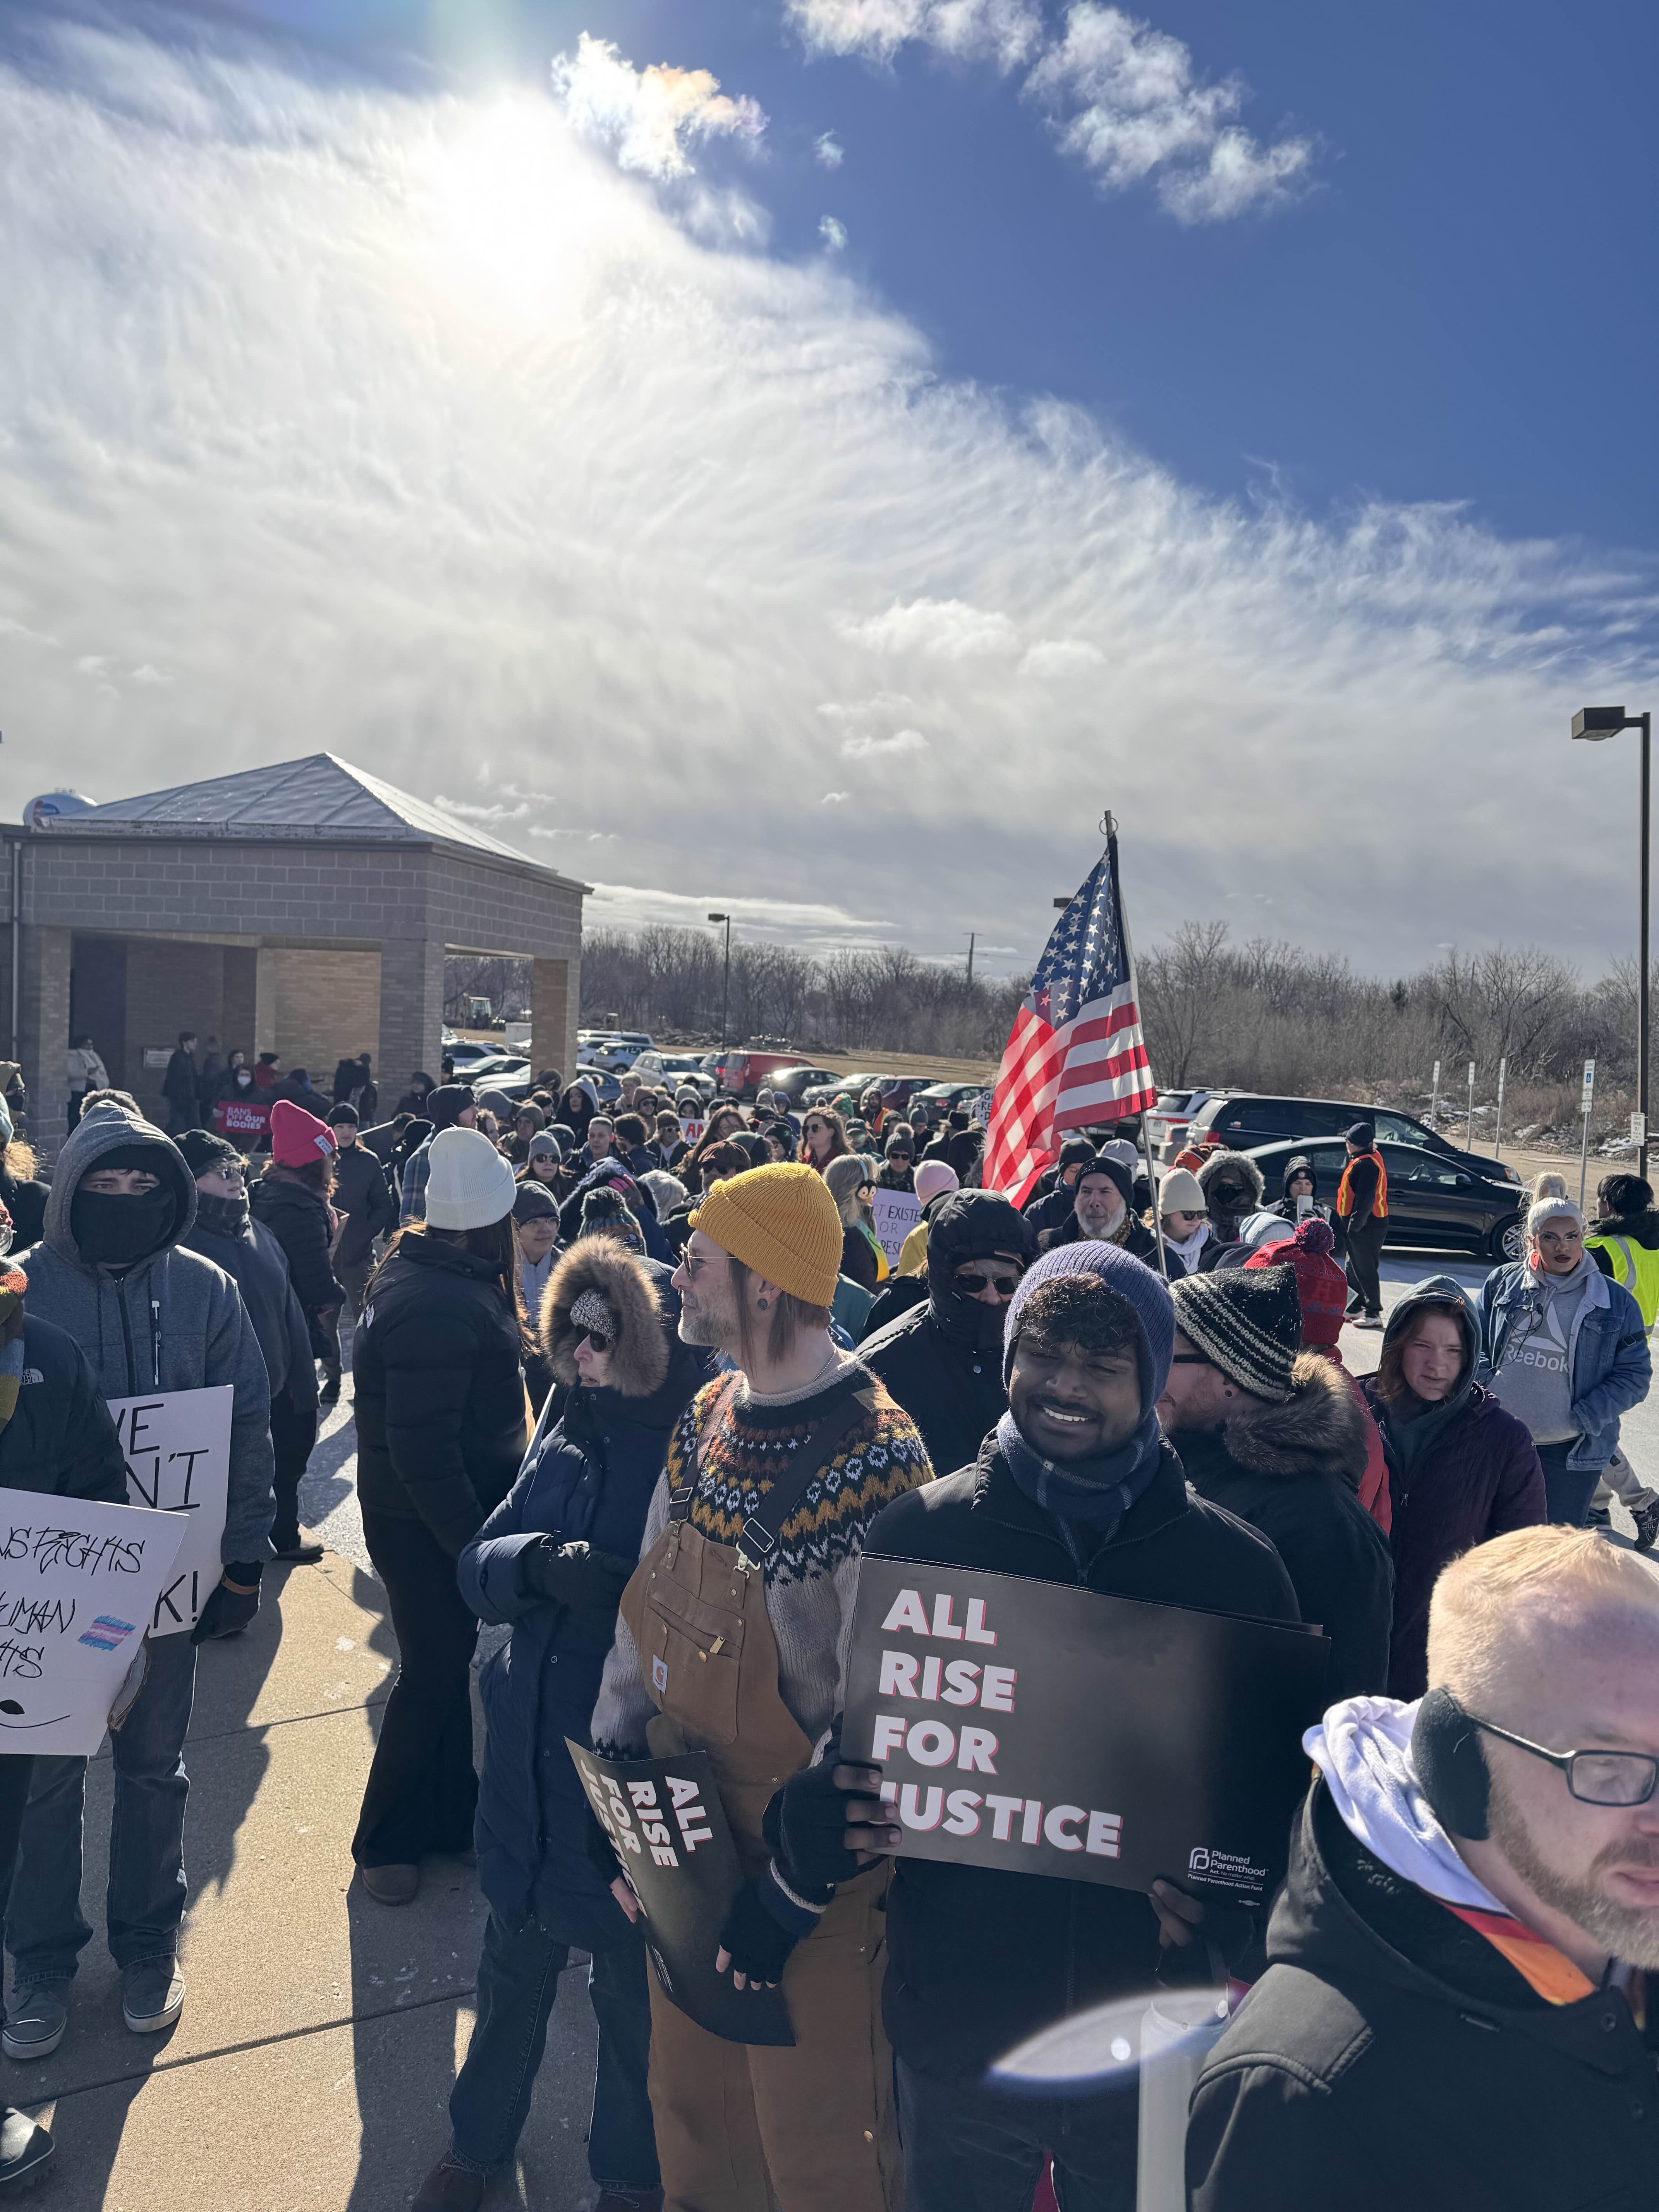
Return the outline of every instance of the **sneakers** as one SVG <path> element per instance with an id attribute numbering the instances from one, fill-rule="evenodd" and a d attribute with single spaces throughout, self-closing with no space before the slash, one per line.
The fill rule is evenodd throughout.
<path id="1" fill-rule="evenodd" d="M 365 1890 L 378 1902 L 389 1906 L 406 1905 L 413 1900 L 418 1891 L 420 1875 L 418 1865 L 389 1864 L 374 1867 L 359 1865 L 358 1873 Z"/>
<path id="2" fill-rule="evenodd" d="M 19 1986 L 15 1990 L 0 2036 L 0 2047 L 10 2059 L 25 2062 L 46 2057 L 58 2050 L 66 2032 L 70 1984 L 65 1980 L 57 1980 Z M 3 2173 L 3 2148 L 0 2144 L 0 2173 Z"/>
<path id="3" fill-rule="evenodd" d="M 52 2158 L 55 2147 L 51 2133 L 15 2107 L 0 2106 L 0 2190 L 32 2188 L 41 2167 Z"/>
<path id="4" fill-rule="evenodd" d="M 129 2030 L 138 2034 L 156 2034 L 173 2026 L 183 2010 L 186 1985 L 171 1957 L 141 1962 L 124 1970 L 122 1978 L 122 2008 L 124 2022 Z"/>
<path id="5" fill-rule="evenodd" d="M 1349 1325 L 1357 1329 L 1370 1331 L 1381 1331 L 1385 1326 L 1382 1315 L 1366 1315 L 1363 1314 L 1351 1318 Z"/>
<path id="6" fill-rule="evenodd" d="M 1637 1548 L 1644 1552 L 1651 1550 L 1659 1536 L 1659 1494 L 1648 1492 L 1640 1504 L 1632 1509 Z"/>
<path id="7" fill-rule="evenodd" d="M 303 1564 L 314 1564 L 323 1558 L 325 1546 L 313 1533 L 301 1528 L 291 1542 L 273 1545 L 276 1558 L 282 1561 Z"/>
<path id="8" fill-rule="evenodd" d="M 447 2154 L 428 2174 L 413 2202 L 413 2212 L 476 2212 L 482 2204 L 488 2185 L 487 2177 L 457 2165 L 452 2154 Z"/>

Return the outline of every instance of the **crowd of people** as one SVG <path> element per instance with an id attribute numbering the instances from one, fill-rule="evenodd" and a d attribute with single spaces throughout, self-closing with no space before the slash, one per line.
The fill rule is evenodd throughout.
<path id="1" fill-rule="evenodd" d="M 391 1910 L 419 1894 L 424 1859 L 473 1849 L 488 1908 L 471 2037 L 418 2212 L 477 2212 L 524 2129 L 563 1968 L 585 1952 L 599 2051 L 586 2151 L 600 2211 L 1026 2212 L 1041 2186 L 1063 2206 L 1132 2212 L 1144 2143 L 1133 2081 L 1109 2069 L 1069 2095 L 1014 2096 L 988 2077 L 1000 2056 L 1066 2017 L 1187 1979 L 1230 1984 L 1236 2013 L 1204 2061 L 1182 2159 L 1197 2212 L 1332 2203 L 1539 2206 L 1646 2202 L 1659 2148 L 1659 2014 L 1642 1981 L 1659 1963 L 1659 1696 L 1644 1656 L 1659 1639 L 1658 1503 L 1620 1449 L 1620 1419 L 1647 1394 L 1659 1285 L 1659 1211 L 1639 1177 L 1610 1176 L 1588 1222 L 1558 1176 L 1537 1180 L 1523 1250 L 1475 1292 L 1432 1273 L 1381 1313 L 1388 1176 L 1369 1124 L 1352 1127 L 1336 1190 L 1294 1158 L 1273 1195 L 1249 1156 L 1206 1145 L 1159 1171 L 1109 1130 L 1071 1133 L 1021 1204 L 981 1183 L 984 1133 L 968 1111 L 873 1091 L 802 1109 L 778 1093 L 714 1103 L 624 1079 L 614 1109 L 545 1069 L 522 1101 L 419 1073 L 382 1121 L 367 1054 L 338 1067 L 332 1098 L 228 1059 L 214 1080 L 275 1092 L 258 1145 L 215 1128 L 205 1071 L 181 1036 L 160 1130 L 89 1061 L 48 1190 L 7 1145 L 5 1196 L 39 1191 L 40 1216 L 0 1277 L 0 1482 L 116 1502 L 126 1488 L 106 1401 L 228 1383 L 234 1405 L 222 1577 L 189 1634 L 160 1638 L 118 1732 L 106 1932 L 133 2033 L 157 2034 L 180 2014 L 186 1729 L 198 1646 L 253 1620 L 267 1564 L 320 1556 L 297 1498 L 323 1408 L 351 1385 L 362 1528 L 399 1650 L 350 1851 L 363 1894 Z M 1285 1840 L 1271 1915 L 1215 1900 L 1174 1867 L 1149 1893 L 908 1857 L 878 1770 L 841 1751 L 849 1627 L 865 1555 L 969 1568 L 1323 1632 L 1329 1654 L 1310 1792 Z M 566 1741 L 621 1760 L 705 1752 L 744 1872 L 714 1960 L 736 1994 L 782 1989 L 793 2044 L 727 2041 L 694 2022 L 649 1969 L 638 1901 L 589 1807 Z M 84 1759 L 0 1759 L 0 1864 L 15 1982 L 0 2043 L 27 2062 L 64 2041 L 80 1952 Z M 29 2178 L 51 2151 L 47 2132 L 12 2112 L 0 2124 L 0 2185 Z M 476 1756 L 470 1686 L 481 1623 L 509 1630 L 482 1670 L 485 1741 Z M 1374 1373 L 1345 1368 L 1344 1322 L 1382 1331 Z M 902 1196 L 902 1236 L 877 1233 L 881 1194 Z M 1613 1497 L 1634 1516 L 1636 1547 L 1607 1540 Z"/>

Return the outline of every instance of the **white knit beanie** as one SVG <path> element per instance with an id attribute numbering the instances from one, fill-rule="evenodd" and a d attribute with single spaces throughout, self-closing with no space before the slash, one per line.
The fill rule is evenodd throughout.
<path id="1" fill-rule="evenodd" d="M 1579 1206 L 1565 1195 L 1550 1194 L 1539 1197 L 1528 1210 L 1526 1221 L 1526 1233 L 1535 1237 L 1544 1223 L 1551 1218 L 1567 1218 L 1576 1222 L 1582 1234 L 1585 1227 L 1584 1218 Z"/>
<path id="2" fill-rule="evenodd" d="M 1196 1176 L 1188 1169 L 1170 1168 L 1162 1176 L 1158 1188 L 1158 1204 L 1161 1213 L 1168 1214 L 1178 1212 L 1207 1214 L 1207 1200 Z"/>
<path id="3" fill-rule="evenodd" d="M 455 1127 L 441 1131 L 430 1141 L 425 1217 L 430 1227 L 459 1231 L 489 1226 L 500 1221 L 512 1211 L 518 1191 L 513 1169 L 484 1134 L 475 1129 Z"/>

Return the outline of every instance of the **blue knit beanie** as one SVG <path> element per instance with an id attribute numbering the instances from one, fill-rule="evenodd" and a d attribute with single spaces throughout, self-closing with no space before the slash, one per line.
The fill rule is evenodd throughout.
<path id="1" fill-rule="evenodd" d="M 1012 1367 L 1024 1307 L 1032 1293 L 1043 1283 L 1068 1276 L 1090 1274 L 1130 1304 L 1137 1316 L 1141 1336 L 1143 1402 L 1149 1408 L 1164 1393 L 1171 1360 L 1175 1321 L 1171 1295 L 1161 1275 L 1115 1244 L 1084 1240 L 1056 1247 L 1037 1259 L 1019 1282 L 1011 1302 L 1005 1323 L 1004 1382 Z"/>

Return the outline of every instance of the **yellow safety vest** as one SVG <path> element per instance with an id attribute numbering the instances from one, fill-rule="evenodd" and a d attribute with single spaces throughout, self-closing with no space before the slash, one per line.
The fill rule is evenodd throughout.
<path id="1" fill-rule="evenodd" d="M 1607 1255 L 1614 1279 L 1636 1298 L 1646 1328 L 1651 1330 L 1659 1314 L 1659 1251 L 1651 1250 L 1635 1238 L 1607 1231 L 1585 1237 L 1586 1249 L 1600 1249 Z"/>

